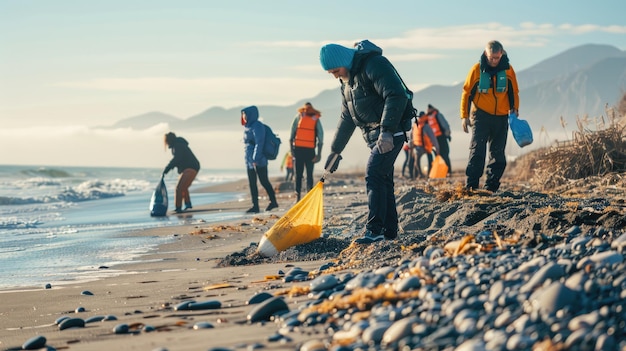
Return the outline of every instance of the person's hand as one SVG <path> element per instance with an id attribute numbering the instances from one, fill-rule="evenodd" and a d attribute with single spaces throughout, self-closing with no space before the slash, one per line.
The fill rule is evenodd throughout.
<path id="1" fill-rule="evenodd" d="M 376 145 L 378 148 L 380 153 L 382 154 L 387 153 L 393 150 L 394 146 L 393 138 L 393 134 L 390 132 L 383 132 L 379 134 L 379 136 Z"/>
<path id="2" fill-rule="evenodd" d="M 316 154 L 313 159 L 312 161 L 313 163 L 317 163 L 321 160 L 321 156 L 320 154 Z"/>
<path id="3" fill-rule="evenodd" d="M 327 159 L 325 166 L 325 170 L 330 171 L 328 172 L 332 173 L 337 170 L 339 163 L 339 162 L 342 158 L 343 157 L 339 154 L 332 152 L 331 152 Z"/>
<path id="4" fill-rule="evenodd" d="M 462 126 L 463 130 L 465 133 L 469 133 L 469 127 L 473 126 L 472 125 L 472 123 L 469 117 L 464 117 L 466 118 L 462 118 Z"/>

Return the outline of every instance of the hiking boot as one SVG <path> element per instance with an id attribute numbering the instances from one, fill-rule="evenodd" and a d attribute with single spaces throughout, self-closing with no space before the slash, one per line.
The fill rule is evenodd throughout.
<path id="1" fill-rule="evenodd" d="M 185 204 L 184 210 L 192 209 L 192 207 L 191 203 L 186 203 L 188 204 Z"/>
<path id="2" fill-rule="evenodd" d="M 301 197 L 301 194 L 298 192 L 296 192 L 296 200 L 297 202 L 300 201 Z"/>
<path id="3" fill-rule="evenodd" d="M 175 213 L 182 213 L 183 211 L 180 207 L 176 207 L 178 208 L 175 208 Z"/>
<path id="4" fill-rule="evenodd" d="M 384 230 L 384 236 L 385 240 L 393 240 L 397 238 L 397 230 L 391 231 Z"/>
<path id="5" fill-rule="evenodd" d="M 498 190 L 498 188 L 490 186 L 486 186 L 484 189 L 489 192 L 492 193 L 492 194 L 497 192 Z"/>
<path id="6" fill-rule="evenodd" d="M 271 211 L 271 210 L 279 207 L 277 203 L 276 202 L 272 202 L 267 206 L 266 211 Z"/>
<path id="7" fill-rule="evenodd" d="M 363 237 L 358 238 L 354 240 L 355 243 L 360 244 L 370 244 L 376 242 L 381 241 L 385 238 L 383 234 L 375 234 L 369 230 L 366 230 L 366 231 Z"/>
<path id="8" fill-rule="evenodd" d="M 252 207 L 245 212 L 247 213 L 259 213 L 260 211 L 258 206 L 254 206 Z"/>

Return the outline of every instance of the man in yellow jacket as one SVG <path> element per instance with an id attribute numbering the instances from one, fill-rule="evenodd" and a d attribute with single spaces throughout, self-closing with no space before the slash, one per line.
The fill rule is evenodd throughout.
<path id="1" fill-rule="evenodd" d="M 460 111 L 463 129 L 467 134 L 472 127 L 472 134 L 469 159 L 466 171 L 466 188 L 472 190 L 479 189 L 479 180 L 483 174 L 487 149 L 489 144 L 489 160 L 486 173 L 485 189 L 492 192 L 498 191 L 500 185 L 500 180 L 506 167 L 505 150 L 508 132 L 508 114 L 514 113 L 518 114 L 519 102 L 519 91 L 515 71 L 509 63 L 509 58 L 501 43 L 495 40 L 488 42 L 479 62 L 470 69 L 465 81 L 461 98 Z"/>

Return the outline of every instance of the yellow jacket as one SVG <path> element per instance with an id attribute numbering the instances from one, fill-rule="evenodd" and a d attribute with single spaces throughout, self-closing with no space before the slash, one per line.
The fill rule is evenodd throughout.
<path id="1" fill-rule="evenodd" d="M 492 87 L 496 86 L 495 76 L 492 77 L 491 87 L 485 92 L 479 92 L 478 87 L 481 75 L 482 67 L 486 67 L 486 60 L 484 52 L 481 58 L 481 62 L 477 63 L 472 67 L 467 76 L 464 84 L 461 98 L 460 111 L 461 118 L 466 118 L 470 116 L 470 103 L 474 103 L 474 107 L 492 115 L 503 116 L 508 116 L 509 110 L 514 109 L 516 112 L 519 108 L 519 90 L 515 72 L 512 66 L 508 65 L 508 57 L 504 54 L 496 70 L 501 67 L 509 67 L 504 70 L 506 74 L 507 82 L 506 87 L 503 92 L 499 92 Z"/>

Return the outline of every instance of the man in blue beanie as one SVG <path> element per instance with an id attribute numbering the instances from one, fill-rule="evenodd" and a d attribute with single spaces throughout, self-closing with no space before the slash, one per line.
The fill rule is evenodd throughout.
<path id="1" fill-rule="evenodd" d="M 369 211 L 365 231 L 355 242 L 362 244 L 368 244 L 385 239 L 396 239 L 398 230 L 398 222 L 394 189 L 394 164 L 407 138 L 406 131 L 410 130 L 410 118 L 403 118 L 410 96 L 404 83 L 393 66 L 382 54 L 382 49 L 366 40 L 355 44 L 354 49 L 335 44 L 327 44 L 320 49 L 320 61 L 322 68 L 340 80 L 342 96 L 342 109 L 340 118 L 325 168 L 332 172 L 336 170 L 341 159 L 340 155 L 346 146 L 356 128 L 359 127 L 370 151 L 366 169 L 366 185 Z"/>

